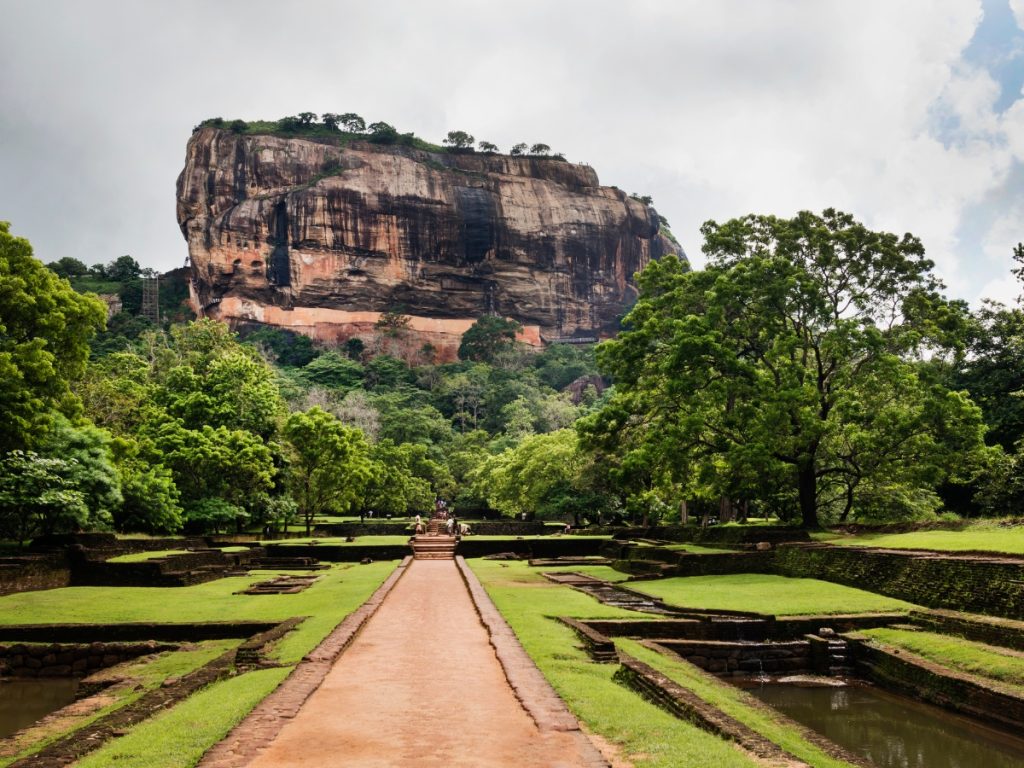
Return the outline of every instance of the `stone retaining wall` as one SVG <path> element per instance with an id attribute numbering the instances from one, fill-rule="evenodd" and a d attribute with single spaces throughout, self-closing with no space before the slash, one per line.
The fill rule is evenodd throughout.
<path id="1" fill-rule="evenodd" d="M 750 676 L 760 674 L 783 675 L 814 671 L 810 644 L 807 640 L 764 643 L 690 640 L 667 640 L 659 640 L 658 644 L 672 651 L 685 660 L 704 670 L 720 676 Z"/>
<path id="2" fill-rule="evenodd" d="M 1024 728 L 1024 698 L 999 687 L 995 683 L 943 667 L 902 649 L 889 648 L 883 644 L 859 639 L 855 636 L 848 636 L 849 648 L 858 673 L 866 679 L 888 689 L 962 713 L 1019 732 Z"/>
<path id="3" fill-rule="evenodd" d="M 233 621 L 227 622 L 165 623 L 146 623 L 142 622 L 101 624 L 27 624 L 0 626 L 0 643 L 69 643 L 73 644 L 92 643 L 125 643 L 150 640 L 168 642 L 244 638 L 271 630 L 279 624 L 274 621 Z"/>
<path id="4" fill-rule="evenodd" d="M 901 599 L 924 606 L 1015 618 L 1024 615 L 1024 560 L 994 557 L 981 558 L 945 554 L 828 546 L 782 546 L 775 551 L 772 563 L 773 572 L 787 576 L 822 579 Z"/>
<path id="5" fill-rule="evenodd" d="M 927 630 L 961 637 L 978 642 L 1024 651 L 1024 622 L 1000 618 L 971 615 L 953 611 L 933 610 L 935 611 L 911 611 L 910 616 L 911 622 Z"/>
<path id="6" fill-rule="evenodd" d="M 56 643 L 44 645 L 17 643 L 10 645 L 0 645 L 0 676 L 25 677 L 82 677 L 104 668 L 144 655 L 177 649 L 176 645 L 162 644 L 150 641 L 145 643 L 109 643 L 97 642 L 86 644 L 68 644 Z"/>
<path id="7" fill-rule="evenodd" d="M 0 558 L 0 596 L 21 592 L 59 588 L 70 586 L 72 581 L 72 574 L 69 560 L 62 552 L 51 554 L 34 554 L 22 556 Z"/>

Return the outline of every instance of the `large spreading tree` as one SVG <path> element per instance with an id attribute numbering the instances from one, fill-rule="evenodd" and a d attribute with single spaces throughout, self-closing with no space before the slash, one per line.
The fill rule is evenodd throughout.
<path id="1" fill-rule="evenodd" d="M 844 517 L 863 500 L 885 503 L 917 498 L 913 490 L 933 486 L 955 472 L 958 456 L 981 449 L 983 429 L 980 413 L 967 397 L 927 378 L 919 360 L 955 347 L 962 335 L 964 308 L 946 301 L 918 238 L 871 231 L 848 215 L 828 209 L 821 216 L 805 211 L 790 219 L 753 215 L 703 226 L 707 269 L 693 273 L 672 256 L 653 263 L 639 276 L 640 299 L 625 321 L 626 331 L 600 348 L 599 361 L 615 378 L 617 392 L 601 414 L 583 425 L 586 445 L 640 452 L 656 474 L 667 471 L 684 492 L 696 498 L 759 499 L 785 512 L 786 507 L 808 527 L 817 527 L 824 513 Z"/>

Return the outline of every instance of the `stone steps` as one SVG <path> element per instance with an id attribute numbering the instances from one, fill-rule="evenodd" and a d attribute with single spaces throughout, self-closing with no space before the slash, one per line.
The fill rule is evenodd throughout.
<path id="1" fill-rule="evenodd" d="M 413 537 L 411 544 L 415 559 L 454 559 L 457 543 L 456 537 L 426 534 Z"/>

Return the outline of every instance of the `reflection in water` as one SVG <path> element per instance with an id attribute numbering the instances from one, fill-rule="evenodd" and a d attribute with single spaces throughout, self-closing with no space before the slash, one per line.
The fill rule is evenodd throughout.
<path id="1" fill-rule="evenodd" d="M 75 698 L 78 686 L 78 680 L 65 678 L 48 678 L 46 679 L 22 679 L 0 680 L 0 739 L 8 736 L 20 729 L 30 725 L 44 716 L 72 702 Z"/>
<path id="2" fill-rule="evenodd" d="M 985 727 L 935 707 L 889 693 L 867 685 L 855 684 L 843 688 L 769 684 L 751 688 L 751 693 L 780 711 L 854 753 L 864 756 L 881 768 L 1021 768 L 1024 764 L 1024 740 Z"/>

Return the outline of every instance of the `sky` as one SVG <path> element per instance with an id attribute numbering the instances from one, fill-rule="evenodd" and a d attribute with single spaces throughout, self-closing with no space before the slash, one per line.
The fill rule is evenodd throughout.
<path id="1" fill-rule="evenodd" d="M 92 265 L 129 253 L 143 265 L 164 270 L 183 265 L 187 250 L 175 220 L 175 185 L 192 127 L 207 117 L 274 119 L 299 112 L 354 112 L 437 142 L 455 128 L 508 149 L 512 144 L 540 142 L 596 168 L 602 183 L 652 197 L 695 265 L 702 264 L 700 223 L 754 213 L 784 216 L 832 207 L 850 212 L 869 227 L 919 236 L 953 298 L 1011 300 L 1021 292 L 1010 275 L 1012 249 L 1024 236 L 1024 0 L 516 0 L 361 0 L 0 0 L 0 218 L 32 243 L 43 262 L 70 255 Z"/>

